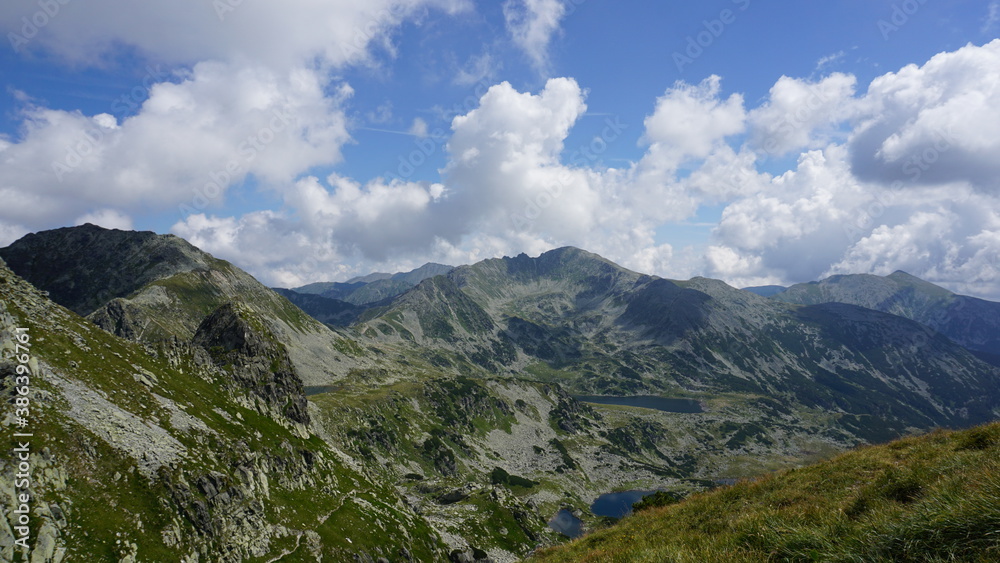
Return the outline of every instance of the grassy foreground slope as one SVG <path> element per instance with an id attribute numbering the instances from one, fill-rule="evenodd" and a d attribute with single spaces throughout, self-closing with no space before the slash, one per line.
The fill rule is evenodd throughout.
<path id="1" fill-rule="evenodd" d="M 928 435 L 858 449 L 817 465 L 785 471 L 715 491 L 696 495 L 677 504 L 640 511 L 607 529 L 597 531 L 571 543 L 539 552 L 531 562 L 624 562 L 791 561 L 1000 561 L 1000 422 L 959 432 L 937 431 Z"/>

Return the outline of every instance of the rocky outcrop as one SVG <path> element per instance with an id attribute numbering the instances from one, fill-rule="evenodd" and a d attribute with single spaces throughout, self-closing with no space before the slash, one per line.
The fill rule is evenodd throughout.
<path id="1" fill-rule="evenodd" d="M 90 320 L 103 329 L 122 338 L 129 340 L 137 341 L 141 339 L 145 322 L 142 317 L 142 312 L 135 307 L 127 300 L 117 298 L 112 300 L 89 316 Z"/>
<path id="2" fill-rule="evenodd" d="M 227 303 L 208 316 L 201 324 L 192 342 L 208 351 L 216 365 L 231 373 L 235 382 L 263 400 L 265 404 L 293 422 L 308 425 L 310 420 L 302 382 L 295 370 L 284 347 L 258 317 L 246 307 L 235 303 Z"/>

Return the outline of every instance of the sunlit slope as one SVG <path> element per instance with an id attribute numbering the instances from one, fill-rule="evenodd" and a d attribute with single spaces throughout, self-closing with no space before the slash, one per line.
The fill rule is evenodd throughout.
<path id="1" fill-rule="evenodd" d="M 593 533 L 566 546 L 545 550 L 530 561 L 542 563 L 628 562 L 873 561 L 947 561 L 990 562 L 1000 560 L 1000 423 L 958 432 L 941 432 L 850 452 L 828 461 L 801 469 L 782 472 L 689 498 L 677 504 L 640 511 L 609 528 Z"/>

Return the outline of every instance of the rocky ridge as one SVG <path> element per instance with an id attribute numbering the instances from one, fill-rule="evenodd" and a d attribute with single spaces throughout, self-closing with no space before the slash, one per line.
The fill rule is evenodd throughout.
<path id="1" fill-rule="evenodd" d="M 862 275 L 837 275 L 818 282 L 795 285 L 771 297 L 778 301 L 806 305 L 820 304 L 833 302 L 851 304 L 907 318 L 925 325 L 947 336 L 957 343 L 972 350 L 1000 357 L 1000 304 L 954 293 L 901 271 L 886 276 Z"/>

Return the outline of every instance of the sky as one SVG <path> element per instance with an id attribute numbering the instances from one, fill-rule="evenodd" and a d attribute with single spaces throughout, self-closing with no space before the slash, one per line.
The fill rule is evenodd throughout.
<path id="1" fill-rule="evenodd" d="M 270 286 L 293 287 L 316 281 L 339 281 L 374 271 L 405 271 L 430 261 L 454 265 L 572 245 L 594 252 L 634 270 L 674 279 L 709 276 L 738 287 L 811 281 L 843 273 L 889 274 L 898 269 L 966 294 L 1000 301 L 1000 0 L 871 0 L 813 1 L 467 0 L 179 0 L 143 3 L 102 0 L 10 0 L 0 4 L 0 184 L 0 246 L 31 232 L 80 224 L 171 233 L 245 269 Z"/>

